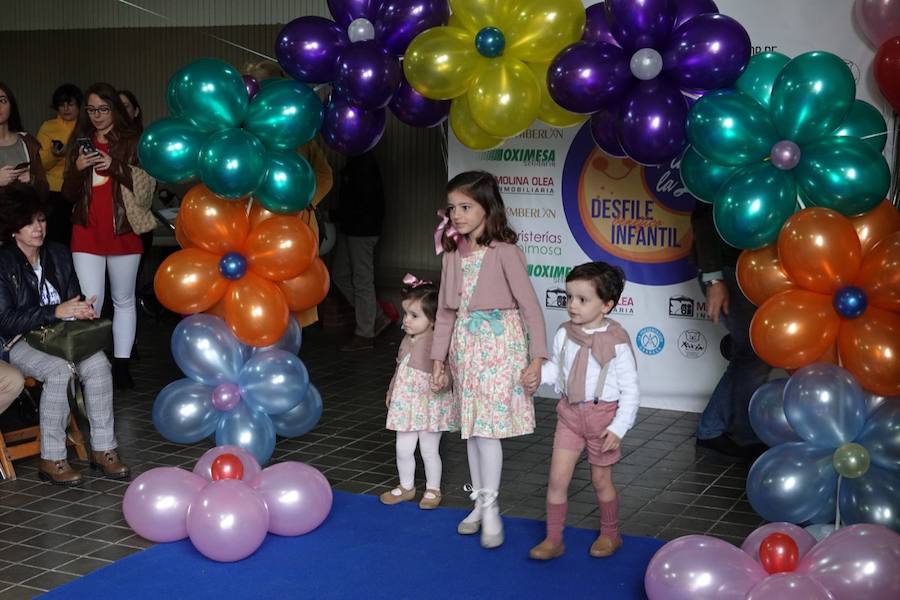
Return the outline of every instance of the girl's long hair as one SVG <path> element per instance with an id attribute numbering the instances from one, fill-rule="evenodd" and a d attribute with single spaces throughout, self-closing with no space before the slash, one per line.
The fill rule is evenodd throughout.
<path id="1" fill-rule="evenodd" d="M 109 105 L 113 119 L 113 126 L 108 136 L 112 141 L 127 137 L 137 137 L 139 134 L 129 116 L 115 88 L 111 84 L 99 82 L 92 85 L 84 91 L 84 104 L 88 104 L 88 98 L 92 95 L 97 95 Z M 92 138 L 96 130 L 85 109 L 81 109 L 73 133 L 69 139 L 66 169 L 74 167 L 75 160 L 79 151 L 75 142 L 79 138 Z"/>
<path id="2" fill-rule="evenodd" d="M 7 123 L 8 131 L 17 133 L 24 131 L 22 124 L 21 118 L 17 102 L 12 91 L 6 83 L 0 81 L 0 89 L 6 94 L 10 109 L 9 117 Z"/>
<path id="3" fill-rule="evenodd" d="M 518 240 L 518 235 L 509 225 L 506 214 L 505 207 L 496 178 L 490 173 L 483 171 L 469 171 L 458 174 L 447 183 L 446 194 L 457 191 L 476 201 L 485 211 L 485 227 L 482 234 L 476 240 L 479 246 L 486 246 L 495 241 L 515 244 Z M 444 235 L 441 242 L 444 250 L 449 252 L 457 249 L 456 241 Z"/>

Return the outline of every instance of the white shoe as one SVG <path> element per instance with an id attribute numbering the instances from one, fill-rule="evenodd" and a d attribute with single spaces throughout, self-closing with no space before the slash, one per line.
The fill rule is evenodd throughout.
<path id="1" fill-rule="evenodd" d="M 466 484 L 463 489 L 470 493 L 470 497 L 475 503 L 474 509 L 458 524 L 457 533 L 464 535 L 470 535 L 478 533 L 481 525 L 482 512 L 480 494 L 482 490 L 473 488 L 472 484 Z"/>
<path id="2" fill-rule="evenodd" d="M 502 545 L 504 541 L 503 523 L 499 513 L 499 507 L 497 502 L 498 492 L 494 490 L 481 489 L 480 494 L 482 509 L 482 519 L 481 538 L 480 543 L 483 548 L 490 549 L 498 547 Z"/>

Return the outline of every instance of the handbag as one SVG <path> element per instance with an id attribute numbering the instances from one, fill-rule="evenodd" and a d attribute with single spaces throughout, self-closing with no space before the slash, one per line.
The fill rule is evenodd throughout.
<path id="1" fill-rule="evenodd" d="M 130 165 L 133 186 L 133 190 L 129 190 L 125 185 L 120 186 L 123 203 L 128 221 L 134 233 L 141 234 L 153 231 L 157 226 L 157 221 L 150 209 L 151 208 L 156 185 L 156 180 L 140 167 Z"/>
<path id="2" fill-rule="evenodd" d="M 90 320 L 61 321 L 24 334 L 24 340 L 35 349 L 62 358 L 71 363 L 76 363 L 96 353 L 105 349 L 111 344 L 112 336 L 112 323 L 110 319 L 94 319 Z"/>

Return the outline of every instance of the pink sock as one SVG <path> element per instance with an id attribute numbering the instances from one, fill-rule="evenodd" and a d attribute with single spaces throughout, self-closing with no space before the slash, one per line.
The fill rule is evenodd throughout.
<path id="1" fill-rule="evenodd" d="M 612 501 L 608 502 L 599 501 L 601 525 L 600 528 L 600 534 L 608 537 L 613 540 L 618 539 L 618 507 L 619 509 L 618 497 Z"/>
<path id="2" fill-rule="evenodd" d="M 560 544 L 562 540 L 567 510 L 567 502 L 556 504 L 548 502 L 546 505 L 547 517 L 546 523 L 547 537 L 553 544 Z"/>

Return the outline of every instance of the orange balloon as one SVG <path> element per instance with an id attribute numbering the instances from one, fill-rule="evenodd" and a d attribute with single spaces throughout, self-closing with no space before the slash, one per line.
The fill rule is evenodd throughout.
<path id="1" fill-rule="evenodd" d="M 859 237 L 864 255 L 869 252 L 874 245 L 895 231 L 900 231 L 900 212 L 893 206 L 889 200 L 885 200 L 870 212 L 850 218 Z"/>
<path id="2" fill-rule="evenodd" d="M 781 267 L 776 246 L 773 244 L 756 250 L 746 250 L 742 252 L 738 260 L 736 269 L 739 286 L 746 297 L 754 304 L 758 306 L 775 294 L 796 287 Z"/>
<path id="3" fill-rule="evenodd" d="M 816 207 L 797 212 L 786 221 L 778 237 L 778 255 L 784 270 L 796 285 L 802 288 L 830 295 L 842 287 L 849 285 L 855 278 L 861 262 L 861 247 L 857 233 L 850 221 L 835 211 Z"/>
<path id="4" fill-rule="evenodd" d="M 254 346 L 264 346 L 272 344 L 282 337 L 287 327 L 289 311 L 284 295 L 276 284 L 251 272 L 247 272 L 244 277 L 231 283 L 230 289 L 224 300 L 225 318 L 235 335 L 241 342 Z"/>
<path id="5" fill-rule="evenodd" d="M 204 312 L 207 314 L 218 317 L 224 320 L 225 318 L 225 311 L 224 307 L 225 303 L 224 296 L 218 302 L 207 310 Z"/>
<path id="6" fill-rule="evenodd" d="M 240 252 L 250 229 L 245 202 L 238 200 L 227 200 L 215 195 L 202 184 L 197 184 L 186 193 L 179 210 L 179 216 L 185 234 L 193 244 L 209 252 L 220 255 L 229 252 Z"/>
<path id="7" fill-rule="evenodd" d="M 317 257 L 313 261 L 309 268 L 295 278 L 279 282 L 278 285 L 286 297 L 291 312 L 301 311 L 316 306 L 323 301 L 328 292 L 330 284 L 330 277 L 327 269 L 323 261 Z"/>
<path id="8" fill-rule="evenodd" d="M 885 396 L 894 396 L 900 394 L 900 315 L 876 308 L 869 307 L 859 318 L 842 321 L 839 337 L 839 351 L 842 365 L 854 375 L 864 389 L 875 394 Z"/>
<path id="9" fill-rule="evenodd" d="M 178 251 L 166 258 L 157 270 L 154 280 L 154 290 L 158 300 L 168 309 L 180 314 L 191 314 L 204 311 L 216 304 L 225 293 L 230 283 L 218 273 L 220 257 L 197 248 L 186 248 Z"/>
<path id="10" fill-rule="evenodd" d="M 246 241 L 244 252 L 249 268 L 258 275 L 277 281 L 294 278 L 307 269 L 318 254 L 317 240 L 309 226 L 293 216 L 275 216 L 262 222 L 251 231 Z"/>
<path id="11" fill-rule="evenodd" d="M 824 355 L 837 336 L 840 320 L 832 305 L 831 297 L 806 290 L 795 289 L 782 292 L 767 300 L 756 312 L 751 323 L 751 343 L 758 356 L 769 365 L 786 369 L 795 369 L 812 363 Z"/>
<path id="12" fill-rule="evenodd" d="M 276 216 L 275 213 L 269 211 L 262 207 L 260 203 L 254 199 L 251 199 L 250 211 L 248 216 L 251 228 L 252 229 L 257 227 L 262 222 L 272 217 Z"/>
<path id="13" fill-rule="evenodd" d="M 194 247 L 187 236 L 184 231 L 181 217 L 179 212 L 176 216 L 174 230 L 174 235 L 177 242 L 182 248 Z"/>
<path id="14" fill-rule="evenodd" d="M 900 313 L 900 230 L 886 237 L 876 244 L 869 253 L 865 255 L 858 275 L 854 284 L 864 290 L 869 305 Z"/>

